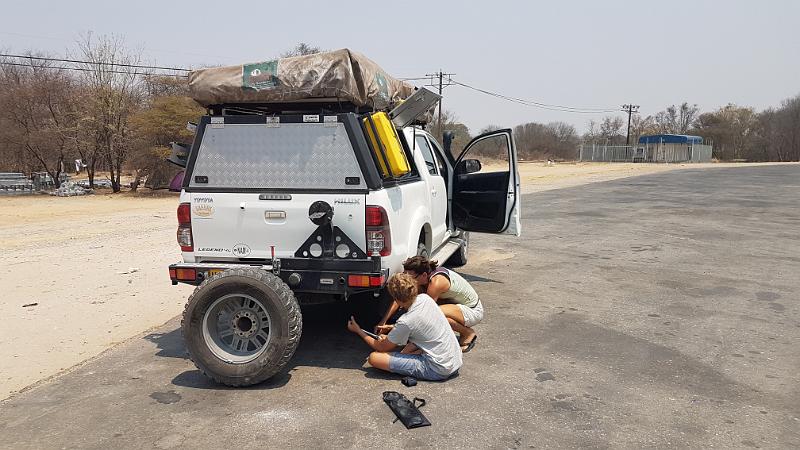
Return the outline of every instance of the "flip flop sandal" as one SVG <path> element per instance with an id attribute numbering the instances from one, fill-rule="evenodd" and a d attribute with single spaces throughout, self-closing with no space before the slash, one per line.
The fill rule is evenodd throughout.
<path id="1" fill-rule="evenodd" d="M 462 351 L 462 353 L 466 353 L 471 351 L 474 347 L 476 343 L 477 339 L 477 335 L 476 334 L 464 350 L 463 348 Z"/>

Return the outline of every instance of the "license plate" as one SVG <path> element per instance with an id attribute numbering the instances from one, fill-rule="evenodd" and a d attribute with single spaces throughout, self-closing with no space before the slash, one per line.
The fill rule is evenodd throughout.
<path id="1" fill-rule="evenodd" d="M 211 277 L 223 271 L 222 269 L 210 269 L 206 272 L 207 276 L 207 277 Z"/>

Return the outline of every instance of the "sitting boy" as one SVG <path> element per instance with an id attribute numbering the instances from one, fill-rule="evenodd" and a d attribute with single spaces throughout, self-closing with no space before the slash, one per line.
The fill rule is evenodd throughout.
<path id="1" fill-rule="evenodd" d="M 447 379 L 462 366 L 462 353 L 457 339 L 452 331 L 448 321 L 434 300 L 426 294 L 418 294 L 417 284 L 411 275 L 400 273 L 392 276 L 387 283 L 388 292 L 397 303 L 407 311 L 397 321 L 395 325 L 381 327 L 383 331 L 391 330 L 388 335 L 380 335 L 378 340 L 368 336 L 359 326 L 352 317 L 348 323 L 348 330 L 357 334 L 375 351 L 370 354 L 368 361 L 372 367 L 403 375 L 409 375 L 419 379 L 437 381 Z M 402 352 L 397 352 L 398 346 L 405 346 Z"/>

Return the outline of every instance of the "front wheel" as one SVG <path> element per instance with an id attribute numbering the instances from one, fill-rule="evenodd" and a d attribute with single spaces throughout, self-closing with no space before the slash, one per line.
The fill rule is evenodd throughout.
<path id="1" fill-rule="evenodd" d="M 189 298 L 183 315 L 182 330 L 190 358 L 201 371 L 218 382 L 231 386 L 248 386 L 267 380 L 285 367 L 298 345 L 302 331 L 302 317 L 299 306 L 292 291 L 280 278 L 268 272 L 257 269 L 244 268 L 227 270 L 204 281 Z"/>

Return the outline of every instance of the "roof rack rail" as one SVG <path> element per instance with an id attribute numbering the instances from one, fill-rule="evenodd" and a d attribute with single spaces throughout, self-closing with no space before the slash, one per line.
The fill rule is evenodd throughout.
<path id="1" fill-rule="evenodd" d="M 353 112 L 358 114 L 376 111 L 370 106 L 358 106 L 350 102 L 339 102 L 334 99 L 330 100 L 324 100 L 320 99 L 319 101 L 298 102 L 286 103 L 235 103 L 229 104 L 209 105 L 208 110 L 208 114 L 212 116 L 231 115 L 262 115 L 285 114 L 332 114 Z"/>

